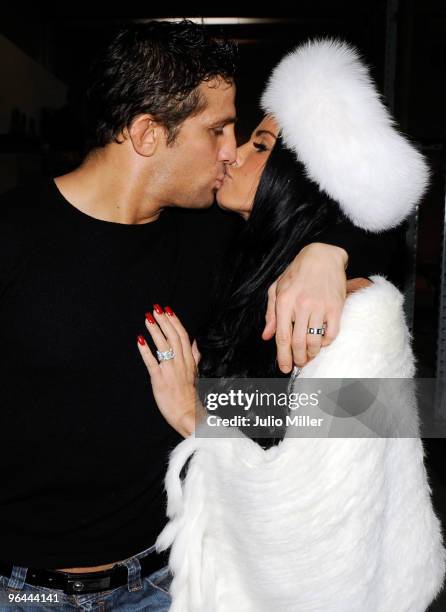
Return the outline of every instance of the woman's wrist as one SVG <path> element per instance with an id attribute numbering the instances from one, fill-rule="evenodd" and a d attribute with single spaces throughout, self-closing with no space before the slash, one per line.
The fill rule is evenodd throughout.
<path id="1" fill-rule="evenodd" d="M 197 426 L 202 420 L 206 416 L 206 412 L 198 398 L 195 403 L 195 408 L 193 411 L 189 411 L 185 413 L 181 416 L 180 421 L 177 428 L 176 428 L 178 432 L 186 438 L 193 434 Z"/>

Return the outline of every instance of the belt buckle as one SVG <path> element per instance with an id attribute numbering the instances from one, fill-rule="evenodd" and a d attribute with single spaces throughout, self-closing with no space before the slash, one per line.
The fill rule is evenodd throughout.
<path id="1" fill-rule="evenodd" d="M 82 574 L 74 576 L 73 574 L 68 574 L 64 591 L 68 594 L 80 594 L 106 590 L 110 587 L 111 581 L 111 576 L 95 577 L 88 576 L 88 574 Z"/>

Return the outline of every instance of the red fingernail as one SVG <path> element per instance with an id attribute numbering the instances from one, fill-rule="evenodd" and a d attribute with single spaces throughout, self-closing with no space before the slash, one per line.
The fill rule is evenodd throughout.
<path id="1" fill-rule="evenodd" d="M 169 306 L 166 306 L 164 309 L 164 310 L 168 315 L 172 317 L 174 316 L 174 312 L 172 310 Z"/>
<path id="2" fill-rule="evenodd" d="M 163 310 L 160 306 L 159 304 L 154 304 L 154 310 L 155 310 L 157 314 L 163 314 Z"/>
<path id="3" fill-rule="evenodd" d="M 146 312 L 145 315 L 147 321 L 151 324 L 155 324 L 156 322 L 153 316 L 150 312 Z"/>
<path id="4" fill-rule="evenodd" d="M 145 340 L 143 336 L 142 335 L 138 335 L 137 338 L 137 340 L 140 345 L 144 345 L 145 344 Z"/>

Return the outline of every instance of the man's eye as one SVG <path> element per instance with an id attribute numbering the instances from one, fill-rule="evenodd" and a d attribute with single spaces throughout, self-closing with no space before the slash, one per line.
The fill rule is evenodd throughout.
<path id="1" fill-rule="evenodd" d="M 222 135 L 224 132 L 223 128 L 214 128 L 213 130 L 216 135 Z"/>
<path id="2" fill-rule="evenodd" d="M 263 143 L 259 143 L 253 142 L 253 146 L 259 151 L 263 152 L 268 150 L 266 146 Z"/>

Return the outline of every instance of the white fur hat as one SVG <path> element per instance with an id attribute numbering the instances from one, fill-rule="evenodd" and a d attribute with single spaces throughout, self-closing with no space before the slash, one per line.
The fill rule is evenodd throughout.
<path id="1" fill-rule="evenodd" d="M 263 110 L 274 115 L 279 124 L 284 144 L 293 151 L 306 168 L 307 176 L 340 205 L 341 209 L 357 226 L 374 231 L 389 229 L 397 225 L 413 211 L 426 188 L 429 177 L 429 170 L 423 157 L 394 126 L 394 121 L 386 109 L 364 63 L 360 59 L 357 50 L 345 42 L 330 39 L 310 41 L 301 45 L 281 60 L 272 73 L 261 100 Z"/>

